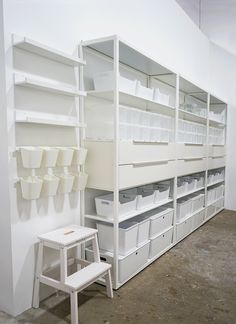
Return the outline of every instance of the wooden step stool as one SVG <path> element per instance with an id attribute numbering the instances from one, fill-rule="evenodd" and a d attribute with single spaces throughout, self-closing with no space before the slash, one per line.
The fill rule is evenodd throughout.
<path id="1" fill-rule="evenodd" d="M 70 294 L 71 312 L 71 324 L 78 324 L 78 293 L 93 283 L 101 277 L 105 277 L 107 293 L 108 297 L 113 298 L 113 294 L 110 269 L 111 269 L 111 265 L 100 261 L 100 255 L 97 237 L 97 230 L 95 229 L 88 228 L 75 225 L 70 225 L 70 226 L 53 231 L 38 237 L 40 241 L 39 245 L 36 269 L 36 275 L 34 287 L 33 302 L 33 308 L 39 308 L 39 290 L 40 282 L 47 285 Z M 92 245 L 94 253 L 94 263 L 89 263 L 88 261 L 80 259 L 76 259 L 77 262 L 87 266 L 68 276 L 67 273 L 68 262 L 67 259 L 67 251 L 72 248 L 76 247 L 88 241 L 92 241 Z M 44 246 L 55 249 L 60 251 L 60 280 L 53 279 L 43 274 L 43 250 Z"/>

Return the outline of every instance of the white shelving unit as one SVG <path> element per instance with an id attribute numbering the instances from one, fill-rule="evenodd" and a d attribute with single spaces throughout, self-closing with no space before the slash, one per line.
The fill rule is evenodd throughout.
<path id="1" fill-rule="evenodd" d="M 85 68 L 84 75 L 87 96 L 85 100 L 87 132 L 85 144 L 90 153 L 85 168 L 90 177 L 85 195 L 86 200 L 84 218 L 87 225 L 95 227 L 97 222 L 101 221 L 113 226 L 114 250 L 112 255 L 104 256 L 113 266 L 113 286 L 116 290 L 143 269 L 224 208 L 223 197 L 206 206 L 207 189 L 214 184 L 207 184 L 208 169 L 225 168 L 225 135 L 220 145 L 209 142 L 209 132 L 211 125 L 221 129 L 226 127 L 221 122 L 209 120 L 210 111 L 214 111 L 216 115 L 225 110 L 225 125 L 227 105 L 223 102 L 174 72 L 164 67 L 146 54 L 116 36 L 81 42 L 81 49 L 84 53 L 87 64 Z M 118 280 L 123 269 L 119 249 L 119 223 L 129 220 L 135 216 L 151 211 L 167 203 L 171 204 L 174 214 L 171 227 L 166 228 L 166 232 L 171 229 L 172 233 L 171 243 L 167 246 L 163 243 L 163 249 L 150 259 L 147 255 L 142 265 L 138 264 L 137 268 L 122 281 Z M 153 183 L 157 183 L 171 178 L 171 191 L 169 200 L 158 204 L 149 205 L 142 210 L 136 210 L 119 218 L 119 195 L 120 191 Z M 171 124 L 167 140 L 148 140 L 148 135 L 140 140 L 125 140 L 120 138 L 121 132 L 120 112 L 122 106 L 139 109 L 143 116 L 134 123 L 128 123 L 128 130 L 135 132 L 132 127 L 140 126 L 147 134 L 153 126 L 143 123 L 146 118 L 145 112 L 171 117 Z M 120 75 L 130 80 L 139 80 L 143 86 L 150 88 L 158 88 L 160 92 L 168 96 L 168 103 L 157 102 L 150 98 L 145 98 L 139 93 L 133 94 L 128 91 L 121 90 Z M 194 195 L 201 191 L 205 195 L 203 207 L 177 222 L 177 199 L 183 199 L 187 196 Z M 177 181 L 179 177 L 199 173 L 204 174 L 204 185 L 177 196 Z M 113 217 L 98 216 L 95 209 L 94 198 L 109 192 L 114 194 Z M 102 91 L 95 88 L 93 82 L 94 76 L 100 73 L 106 73 L 113 70 L 112 88 Z M 131 255 L 125 257 L 133 260 L 132 265 L 138 260 Z M 144 250 L 137 248 L 136 255 L 142 254 Z M 187 136 L 180 137 L 180 132 L 186 132 Z M 214 185 L 222 185 L 223 181 L 217 181 Z M 154 125 L 157 130 L 164 125 Z M 152 114 L 151 122 L 156 118 Z M 160 242 L 164 242 L 165 238 L 165 232 L 163 238 Z"/>

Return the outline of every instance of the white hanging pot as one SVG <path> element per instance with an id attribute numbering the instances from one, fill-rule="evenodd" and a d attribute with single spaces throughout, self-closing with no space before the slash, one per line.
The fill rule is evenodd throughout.
<path id="1" fill-rule="evenodd" d="M 42 160 L 43 152 L 43 151 L 40 147 L 36 147 L 28 146 L 26 147 L 21 147 L 20 149 L 23 166 L 25 168 L 40 168 Z"/>
<path id="2" fill-rule="evenodd" d="M 57 160 L 59 152 L 59 149 L 54 147 L 42 147 L 43 151 L 43 153 L 42 166 L 48 168 L 55 167 L 56 165 Z"/>
<path id="3" fill-rule="evenodd" d="M 85 163 L 87 155 L 88 150 L 84 148 L 74 147 L 73 148 L 74 152 L 73 159 L 72 163 L 75 164 L 79 165 L 83 165 Z"/>
<path id="4" fill-rule="evenodd" d="M 57 193 L 58 188 L 60 180 L 59 178 L 53 175 L 45 175 L 43 178 L 42 195 L 45 196 L 55 196 Z"/>
<path id="5" fill-rule="evenodd" d="M 40 196 L 41 191 L 43 183 L 43 180 L 38 177 L 34 176 L 28 176 L 30 177 L 25 177 L 21 179 L 20 184 L 21 182 L 22 197 L 25 199 L 29 200 L 38 199 Z"/>
<path id="6" fill-rule="evenodd" d="M 80 172 L 81 173 L 75 174 L 74 184 L 73 185 L 73 190 L 75 191 L 84 190 L 86 186 L 88 178 L 88 174 Z"/>
<path id="7" fill-rule="evenodd" d="M 59 147 L 59 152 L 57 161 L 57 165 L 60 166 L 69 166 L 71 165 L 74 152 L 74 150 L 70 148 L 64 147 Z"/>
<path id="8" fill-rule="evenodd" d="M 60 180 L 58 190 L 59 193 L 62 194 L 70 193 L 72 190 L 74 180 L 74 176 L 70 174 L 62 174 L 59 176 Z"/>

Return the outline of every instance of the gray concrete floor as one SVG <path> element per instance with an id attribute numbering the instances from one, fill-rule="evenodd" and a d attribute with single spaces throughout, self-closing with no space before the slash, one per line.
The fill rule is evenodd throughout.
<path id="1" fill-rule="evenodd" d="M 138 324 L 171 323 L 191 324 L 218 323 L 236 324 L 236 212 L 223 211 L 167 253 L 114 293 L 114 300 L 106 298 L 104 287 L 94 284 L 79 295 L 79 312 L 80 324 L 107 324 L 134 323 Z M 32 309 L 22 314 L 16 318 L 12 318 L 4 313 L 0 313 L 0 323 L 8 324 L 23 323 L 61 324 L 70 323 L 70 312 L 69 297 L 61 293 L 57 296 L 53 296 L 41 303 L 38 310 Z"/>

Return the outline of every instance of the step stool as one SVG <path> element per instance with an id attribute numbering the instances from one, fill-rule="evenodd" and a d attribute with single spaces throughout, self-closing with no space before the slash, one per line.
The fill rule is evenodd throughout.
<path id="1" fill-rule="evenodd" d="M 113 298 L 113 294 L 110 268 L 111 270 L 111 265 L 100 261 L 100 255 L 97 237 L 97 229 L 88 228 L 75 225 L 72 225 L 38 236 L 39 240 L 40 240 L 39 245 L 36 269 L 36 276 L 34 285 L 33 304 L 34 309 L 39 307 L 39 291 L 40 283 L 48 285 L 58 290 L 60 290 L 70 294 L 71 312 L 71 324 L 78 324 L 78 293 L 93 283 L 101 277 L 105 277 L 107 294 L 109 298 Z M 94 254 L 94 262 L 92 263 L 85 260 L 74 258 L 77 263 L 82 265 L 82 269 L 68 276 L 67 273 L 68 262 L 67 257 L 67 251 L 72 248 L 74 248 L 88 241 L 92 241 L 92 245 Z M 44 246 L 61 251 L 60 252 L 60 280 L 53 279 L 43 274 L 43 250 Z"/>

